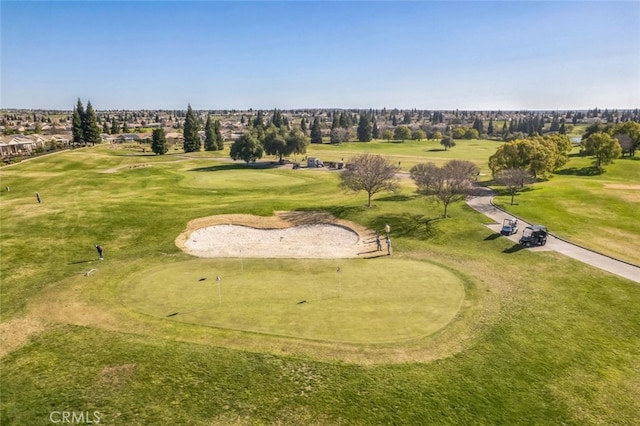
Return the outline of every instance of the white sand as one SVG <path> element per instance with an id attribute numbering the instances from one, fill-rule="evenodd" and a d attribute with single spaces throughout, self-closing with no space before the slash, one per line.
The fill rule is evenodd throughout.
<path id="1" fill-rule="evenodd" d="M 278 229 L 262 229 L 238 225 L 215 225 L 193 230 L 184 245 L 189 254 L 201 257 L 243 257 L 266 258 L 339 258 L 357 257 L 369 249 L 368 242 L 362 241 L 359 235 L 353 230 L 345 226 L 326 224 L 311 224 Z"/>

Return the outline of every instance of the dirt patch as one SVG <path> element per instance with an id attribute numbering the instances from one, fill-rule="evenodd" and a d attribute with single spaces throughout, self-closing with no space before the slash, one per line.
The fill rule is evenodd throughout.
<path id="1" fill-rule="evenodd" d="M 28 317 L 26 318 L 17 318 L 0 324 L 0 358 L 17 349 L 25 344 L 31 336 L 35 335 L 43 331 L 45 327 L 43 323 L 37 320 Z"/>
<path id="2" fill-rule="evenodd" d="M 326 212 L 277 212 L 275 216 L 267 217 L 239 214 L 212 216 L 193 220 L 187 224 L 187 228 L 175 241 L 177 246 L 187 253 L 201 257 L 249 257 L 272 258 L 342 258 L 365 257 L 381 253 L 376 251 L 374 232 L 355 223 L 338 219 Z"/>
<path id="3" fill-rule="evenodd" d="M 98 386 L 107 387 L 120 387 L 126 384 L 133 378 L 135 371 L 136 364 L 124 364 L 119 366 L 105 367 L 99 374 L 96 383 Z"/>
<path id="4" fill-rule="evenodd" d="M 605 187 L 603 188 L 610 189 L 615 189 L 634 190 L 640 190 L 640 185 L 622 184 L 607 184 L 603 186 Z"/>
<path id="5" fill-rule="evenodd" d="M 635 203 L 640 202 L 640 185 L 622 184 L 608 184 L 604 185 L 605 189 L 615 190 L 615 192 L 610 192 L 625 201 Z"/>
<path id="6" fill-rule="evenodd" d="M 129 165 L 123 165 L 115 167 L 101 171 L 101 173 L 109 174 L 118 172 L 119 170 L 124 169 L 133 169 L 138 168 L 149 167 L 152 165 L 148 164 L 133 164 Z"/>

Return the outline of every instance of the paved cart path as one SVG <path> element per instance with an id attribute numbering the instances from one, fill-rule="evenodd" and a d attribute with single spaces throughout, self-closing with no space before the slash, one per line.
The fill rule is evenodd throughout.
<path id="1" fill-rule="evenodd" d="M 631 280 L 640 284 L 640 267 L 604 255 L 581 247 L 564 240 L 560 239 L 553 235 L 549 235 L 546 246 L 530 248 L 529 250 L 538 251 L 546 251 L 553 250 L 598 268 Z M 515 217 L 494 206 L 492 202 L 495 192 L 488 188 L 480 188 L 482 192 L 478 196 L 468 197 L 466 201 L 469 206 L 497 222 L 493 224 L 486 224 L 489 228 L 498 233 L 500 232 L 503 219 Z M 518 219 L 518 233 L 508 237 L 503 237 L 510 239 L 517 244 L 523 229 L 530 224 Z"/>

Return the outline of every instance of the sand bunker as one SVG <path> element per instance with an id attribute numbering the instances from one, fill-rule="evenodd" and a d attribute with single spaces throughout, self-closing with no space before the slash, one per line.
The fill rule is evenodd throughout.
<path id="1" fill-rule="evenodd" d="M 189 223 L 187 230 L 176 239 L 176 244 L 189 254 L 200 257 L 242 257 L 265 258 L 315 258 L 322 259 L 364 257 L 375 253 L 374 233 L 350 222 L 338 220 L 329 214 L 318 212 L 281 212 L 272 217 L 262 217 L 246 215 L 224 215 L 198 219 Z"/>

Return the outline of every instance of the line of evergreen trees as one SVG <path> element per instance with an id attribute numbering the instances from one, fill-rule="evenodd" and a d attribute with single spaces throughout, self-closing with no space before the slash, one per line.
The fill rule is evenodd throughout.
<path id="1" fill-rule="evenodd" d="M 97 123 L 97 117 L 90 100 L 88 101 L 86 110 L 85 110 L 81 101 L 79 97 L 77 103 L 73 110 L 72 117 L 72 143 L 76 145 L 81 145 L 101 143 L 100 128 Z"/>
<path id="2" fill-rule="evenodd" d="M 199 135 L 200 128 L 200 124 L 190 104 L 189 103 L 186 115 L 183 131 L 183 148 L 185 152 L 196 152 L 201 150 L 202 146 L 202 141 Z M 211 115 L 208 115 L 204 130 L 205 134 L 204 148 L 206 151 L 224 150 L 224 142 L 221 132 L 219 120 L 212 120 Z"/>

